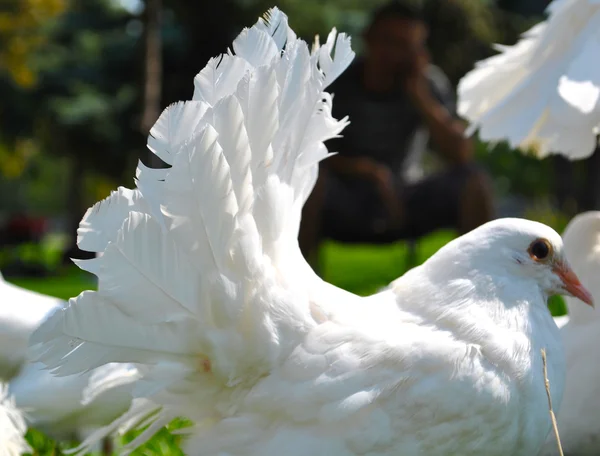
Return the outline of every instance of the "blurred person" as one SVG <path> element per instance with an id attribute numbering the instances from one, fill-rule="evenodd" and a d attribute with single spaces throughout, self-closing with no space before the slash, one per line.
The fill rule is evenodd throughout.
<path id="1" fill-rule="evenodd" d="M 303 210 L 299 239 L 303 255 L 313 266 L 320 241 L 325 238 L 348 242 L 387 243 L 402 239 L 415 239 L 439 228 L 453 228 L 463 234 L 490 220 L 492 216 L 492 199 L 487 177 L 473 162 L 473 141 L 464 136 L 464 123 L 456 116 L 454 91 L 444 73 L 430 63 L 426 43 L 428 31 L 425 21 L 416 7 L 397 1 L 381 6 L 373 15 L 364 35 L 367 55 L 358 59 L 327 90 L 333 94 L 333 114 L 337 119 L 348 115 L 351 123 L 342 132 L 341 137 L 327 143 L 328 150 L 339 153 L 322 162 L 317 183 Z M 427 133 L 434 149 L 446 162 L 445 169 L 416 183 L 404 183 L 402 175 L 411 156 L 422 157 L 427 144 L 417 140 L 423 132 Z"/>

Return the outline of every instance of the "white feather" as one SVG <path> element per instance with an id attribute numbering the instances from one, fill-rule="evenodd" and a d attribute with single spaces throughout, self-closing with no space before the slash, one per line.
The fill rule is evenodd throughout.
<path id="1" fill-rule="evenodd" d="M 232 53 L 211 60 L 195 79 L 194 102 L 169 106 L 151 131 L 147 146 L 172 168 L 155 170 L 139 165 L 135 193 L 125 195 L 123 189 L 83 221 L 82 233 L 102 237 L 102 243 L 94 243 L 100 257 L 77 264 L 98 275 L 102 285 L 97 293 L 87 292 L 70 301 L 66 312 L 55 313 L 31 339 L 37 356 L 61 375 L 92 369 L 110 361 L 141 363 L 150 366 L 139 385 L 145 384 L 153 391 L 167 388 L 156 374 L 160 360 L 182 365 L 183 373 L 191 368 L 194 373 L 208 359 L 212 373 L 233 385 L 247 378 L 258 378 L 271 369 L 294 345 L 294 337 L 313 324 L 314 305 L 308 303 L 303 277 L 322 288 L 321 282 L 305 264 L 297 245 L 285 246 L 297 233 L 301 207 L 314 183 L 318 161 L 328 156 L 322 142 L 338 134 L 346 123 L 331 118 L 331 98 L 322 91 L 350 62 L 353 56 L 347 36 L 333 32 L 318 53 L 321 69 L 312 60 L 305 43 L 288 28 L 286 15 L 275 9 L 235 40 Z M 278 270 L 298 271 L 293 281 L 278 276 Z M 102 333 L 112 334 L 102 342 Z M 138 204 L 137 195 L 142 195 L 142 204 Z M 332 293 L 347 294 L 332 288 Z"/>
<path id="2" fill-rule="evenodd" d="M 23 414 L 16 406 L 13 398 L 8 395 L 8 388 L 4 385 L 0 385 L 0 456 L 19 456 L 32 451 L 25 439 L 25 435 L 27 427 Z"/>
<path id="3" fill-rule="evenodd" d="M 62 308 L 67 304 L 62 300 L 21 288 L 5 281 L 0 273 L 0 380 L 7 381 L 17 374 L 28 358 L 27 348 L 30 335 L 41 323 L 45 318 L 55 310 Z"/>
<path id="4" fill-rule="evenodd" d="M 177 153 L 178 149 L 189 136 L 189 132 L 195 130 L 209 107 L 208 104 L 201 102 L 179 102 L 171 105 L 164 111 L 151 129 L 148 139 L 148 148 L 167 164 L 172 164 L 174 155 Z"/>
<path id="5" fill-rule="evenodd" d="M 9 367 L 9 371 L 2 369 L 4 379 L 11 378 L 7 388 L 17 407 L 26 413 L 27 422 L 56 439 L 63 439 L 83 436 L 90 428 L 105 426 L 125 411 L 129 406 L 133 384 L 138 377 L 137 371 L 133 366 L 110 364 L 84 374 L 65 377 L 55 377 L 39 363 L 31 363 L 26 360 L 35 357 L 35 351 L 26 352 L 30 334 L 53 312 L 62 310 L 67 304 L 61 300 L 33 292 L 5 282 L 0 276 L 0 338 L 6 353 L 1 353 L 0 366 Z M 112 217 L 102 217 L 99 224 L 86 224 L 91 229 L 85 232 L 86 247 L 108 242 L 102 237 L 112 232 L 105 230 Z M 121 189 L 112 195 L 119 202 L 133 200 L 122 197 L 132 193 Z M 95 217 L 88 212 L 84 220 L 91 221 Z M 4 454 L 1 447 L 3 434 L 0 430 L 0 454 Z M 103 205 L 100 210 L 110 214 Z M 3 414 L 0 409 L 0 423 Z"/>
<path id="6" fill-rule="evenodd" d="M 459 100 L 458 111 L 471 122 L 470 133 L 478 129 L 480 137 L 487 141 L 507 140 L 513 148 L 532 149 L 541 158 L 550 154 L 559 153 L 573 160 L 587 157 L 594 151 L 596 130 L 600 125 L 600 71 L 595 57 L 600 51 L 600 3 L 594 0 L 554 0 L 548 7 L 549 18 L 543 23 L 535 26 L 514 46 L 497 46 L 500 54 L 478 63 L 475 68 L 460 81 L 458 89 Z"/>
<path id="7" fill-rule="evenodd" d="M 103 252 L 111 240 L 114 240 L 115 235 L 130 211 L 148 212 L 147 204 L 138 189 L 131 190 L 120 186 L 116 191 L 112 191 L 110 195 L 87 210 L 80 223 L 77 233 L 77 245 L 83 250 L 94 252 Z"/>
<path id="8" fill-rule="evenodd" d="M 132 391 L 137 378 L 135 369 L 131 366 L 110 364 L 82 375 L 74 375 L 66 377 L 55 377 L 40 363 L 28 363 L 19 376 L 12 380 L 9 386 L 9 391 L 18 407 L 25 412 L 28 423 L 35 428 L 58 440 L 68 440 L 82 437 L 92 429 L 97 429 L 107 425 L 127 411 L 132 399 Z"/>

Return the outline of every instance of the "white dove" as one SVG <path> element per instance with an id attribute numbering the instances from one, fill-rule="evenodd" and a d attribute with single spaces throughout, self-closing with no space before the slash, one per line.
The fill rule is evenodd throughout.
<path id="1" fill-rule="evenodd" d="M 4 385 L 0 384 L 0 456 L 19 456 L 26 453 L 30 453 L 31 449 L 25 439 L 25 435 L 27 427 L 23 414 L 15 405 L 14 400 L 8 394 L 8 388 Z"/>
<path id="2" fill-rule="evenodd" d="M 572 160 L 588 157 L 594 152 L 596 145 L 596 131 L 600 126 L 600 67 L 597 56 L 600 52 L 600 0 L 554 0 L 547 8 L 548 18 L 525 33 L 521 40 L 514 46 L 496 46 L 501 53 L 478 63 L 475 68 L 460 81 L 458 88 L 458 112 L 472 123 L 470 132 L 479 129 L 479 136 L 485 141 L 507 140 L 513 148 L 533 149 L 540 159 L 552 153 L 559 153 Z"/>
<path id="3" fill-rule="evenodd" d="M 567 298 L 568 315 L 557 319 L 565 349 L 567 376 L 563 401 L 557 418 L 561 441 L 565 454 L 581 456 L 595 456 L 600 454 L 600 425 L 598 421 L 600 406 L 600 353 L 596 347 L 600 341 L 600 314 L 595 310 L 580 306 L 571 298 Z M 600 298 L 600 212 L 594 211 L 580 214 L 573 218 L 563 234 L 564 246 L 566 255 L 583 284 L 590 290 L 594 298 Z M 549 438 L 542 451 L 543 456 L 558 455 L 555 438 Z"/>
<path id="4" fill-rule="evenodd" d="M 196 422 L 185 447 L 190 455 L 298 456 L 413 455 L 535 455 L 546 438 L 550 425 L 540 349 L 546 349 L 554 402 L 559 404 L 563 386 L 564 358 L 557 328 L 545 304 L 548 296 L 555 293 L 572 294 L 591 304 L 591 299 L 564 259 L 560 235 L 542 224 L 516 219 L 496 220 L 446 245 L 426 263 L 404 275 L 383 292 L 364 299 L 322 282 L 303 259 L 297 241 L 301 209 L 316 179 L 318 161 L 328 157 L 323 141 L 340 133 L 345 123 L 331 118 L 331 97 L 323 89 L 347 66 L 353 55 L 347 37 L 332 32 L 323 47 L 308 48 L 288 27 L 286 15 L 275 9 L 250 29 L 245 29 L 234 42 L 232 52 L 210 61 L 195 79 L 194 100 L 169 106 L 150 132 L 149 148 L 172 167 L 158 170 L 139 165 L 136 190 L 120 189 L 85 213 L 79 233 L 79 247 L 100 254 L 78 265 L 96 274 L 103 287 L 70 300 L 67 309 L 56 311 L 31 338 L 41 361 L 63 374 L 74 374 L 111 362 L 135 362 L 141 375 L 134 392 L 162 409 L 141 424 L 150 426 L 132 446 L 138 445 L 175 416 L 185 416 Z"/>

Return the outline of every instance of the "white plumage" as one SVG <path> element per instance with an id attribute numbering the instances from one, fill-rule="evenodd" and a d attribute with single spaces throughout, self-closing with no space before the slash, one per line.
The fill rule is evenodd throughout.
<path id="1" fill-rule="evenodd" d="M 13 401 L 19 409 L 25 411 L 28 424 L 59 440 L 84 437 L 93 431 L 108 424 L 128 409 L 131 402 L 131 391 L 138 376 L 134 366 L 123 364 L 110 364 L 80 375 L 65 377 L 56 377 L 41 364 L 28 362 L 31 353 L 27 352 L 30 335 L 53 310 L 65 308 L 65 301 L 28 290 L 6 282 L 0 274 L 0 373 L 2 378 L 11 382 L 6 386 Z"/>
<path id="2" fill-rule="evenodd" d="M 134 367 L 126 364 L 109 364 L 82 375 L 75 375 L 64 377 L 56 377 L 41 363 L 27 363 L 21 373 L 9 385 L 9 391 L 18 407 L 26 412 L 29 425 L 58 440 L 79 440 L 110 423 L 128 410 L 131 402 L 131 395 L 133 384 L 137 379 L 137 373 Z M 98 383 L 110 383 L 111 387 L 97 393 L 93 391 Z"/>
<path id="3" fill-rule="evenodd" d="M 66 305 L 65 301 L 21 288 L 5 281 L 0 272 L 0 380 L 7 381 L 17 374 L 27 359 L 27 349 L 30 335 L 51 312 Z"/>
<path id="4" fill-rule="evenodd" d="M 584 308 L 570 298 L 566 298 L 569 316 L 561 317 L 558 322 L 562 339 L 565 346 L 567 377 L 563 403 L 558 414 L 558 424 L 564 453 L 580 456 L 594 456 L 600 454 L 600 424 L 598 420 L 600 407 L 600 353 L 597 347 L 600 342 L 600 315 L 597 310 Z M 575 217 L 568 225 L 563 235 L 565 251 L 574 270 L 595 298 L 600 298 L 600 212 L 585 212 Z M 554 438 L 549 438 L 542 452 L 543 456 L 558 455 L 556 444 Z"/>
<path id="5" fill-rule="evenodd" d="M 284 14 L 273 8 L 266 19 L 239 34 L 230 53 L 211 60 L 195 79 L 194 100 L 167 107 L 151 131 L 148 146 L 171 168 L 154 170 L 139 164 L 136 190 L 120 189 L 86 212 L 79 231 L 78 245 L 100 255 L 78 265 L 99 276 L 99 292 L 84 292 L 46 320 L 31 338 L 41 361 L 66 376 L 113 362 L 134 362 L 142 378 L 135 384 L 134 395 L 150 400 L 137 403 L 112 429 L 125 423 L 129 429 L 139 418 L 151 426 L 131 447 L 138 445 L 175 416 L 186 416 L 196 422 L 185 447 L 190 455 L 298 456 L 411 455 L 533 455 L 540 449 L 550 426 L 539 350 L 546 348 L 554 402 L 560 404 L 565 364 L 558 331 L 545 305 L 548 294 L 571 292 L 591 302 L 563 258 L 561 237 L 545 225 L 513 218 L 492 222 L 448 244 L 429 260 L 372 297 L 360 298 L 321 281 L 302 258 L 297 241 L 301 209 L 315 182 L 318 162 L 328 156 L 323 141 L 340 133 L 346 122 L 331 118 L 331 97 L 324 90 L 353 58 L 348 37 L 331 32 L 324 47 L 315 46 L 312 53 L 293 33 Z M 154 406 L 160 410 L 145 419 Z"/>
<path id="6" fill-rule="evenodd" d="M 0 384 L 0 456 L 19 456 L 25 453 L 32 452 L 24 437 L 27 427 L 25 420 L 22 413 L 16 406 L 13 398 L 8 395 L 8 391 L 6 385 Z"/>
<path id="7" fill-rule="evenodd" d="M 478 63 L 475 68 L 460 81 L 458 89 L 458 112 L 471 122 L 471 132 L 478 128 L 481 139 L 488 141 L 508 140 L 512 148 L 533 149 L 540 158 L 557 152 L 571 159 L 585 158 L 593 153 L 596 143 L 595 132 L 600 126 L 600 64 L 597 57 L 600 53 L 600 0 L 554 0 L 548 7 L 548 19 L 529 30 L 515 46 L 496 46 L 501 53 Z"/>

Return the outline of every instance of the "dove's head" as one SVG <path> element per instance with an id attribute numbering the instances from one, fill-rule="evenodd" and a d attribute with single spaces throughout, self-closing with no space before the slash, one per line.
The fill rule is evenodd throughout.
<path id="1" fill-rule="evenodd" d="M 541 223 L 515 218 L 504 218 L 487 223 L 456 240 L 455 250 L 462 261 L 467 261 L 471 267 L 475 265 L 479 268 L 484 269 L 494 275 L 500 275 L 517 280 L 526 280 L 538 285 L 543 293 L 547 296 L 559 294 L 575 297 L 593 307 L 593 299 L 588 290 L 582 285 L 569 264 L 563 251 L 563 243 L 559 234 L 549 227 Z"/>

